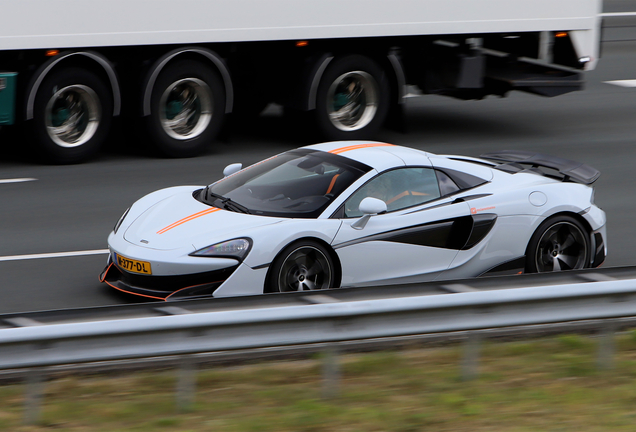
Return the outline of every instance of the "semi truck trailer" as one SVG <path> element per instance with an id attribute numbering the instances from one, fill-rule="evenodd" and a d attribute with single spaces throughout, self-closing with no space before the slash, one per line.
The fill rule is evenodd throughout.
<path id="1" fill-rule="evenodd" d="M 255 115 L 272 102 L 281 105 L 291 121 L 308 120 L 317 140 L 373 139 L 389 118 L 399 117 L 409 92 L 444 95 L 465 100 L 483 99 L 489 95 L 504 96 L 515 90 L 551 97 L 583 89 L 584 71 L 593 69 L 599 56 L 601 0 L 181 0 L 5 0 L 0 6 L 0 127 L 21 127 L 36 156 L 53 163 L 79 163 L 95 155 L 111 132 L 116 117 L 131 119 L 117 133 L 130 134 L 137 128 L 155 151 L 169 157 L 195 157 L 215 144 L 229 115 Z"/>

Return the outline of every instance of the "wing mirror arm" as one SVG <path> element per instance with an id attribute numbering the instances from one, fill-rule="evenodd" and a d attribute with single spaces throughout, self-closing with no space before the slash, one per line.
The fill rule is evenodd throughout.
<path id="1" fill-rule="evenodd" d="M 359 206 L 359 209 L 364 215 L 350 226 L 354 229 L 360 230 L 364 228 L 372 216 L 382 214 L 387 212 L 387 206 L 385 202 L 379 199 L 371 197 L 367 197 L 362 200 Z"/>

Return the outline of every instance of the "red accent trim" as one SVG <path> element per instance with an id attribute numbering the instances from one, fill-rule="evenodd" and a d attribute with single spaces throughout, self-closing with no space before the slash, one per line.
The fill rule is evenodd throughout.
<path id="1" fill-rule="evenodd" d="M 159 297 L 147 295 L 142 294 L 133 292 L 127 291 L 116 286 L 112 284 L 107 281 L 104 281 L 104 283 L 117 290 L 128 294 L 140 296 L 148 298 L 166 301 L 168 297 L 162 298 L 164 297 Z"/>
<path id="2" fill-rule="evenodd" d="M 221 280 L 219 281 L 209 282 L 207 283 L 194 285 L 192 286 L 185 287 L 173 292 L 166 297 L 166 301 L 167 300 L 172 296 L 181 291 L 191 288 L 195 288 L 195 287 L 207 285 L 221 282 L 225 282 L 225 280 Z"/>
<path id="3" fill-rule="evenodd" d="M 99 281 L 103 283 L 104 282 L 107 275 L 114 263 L 112 261 L 105 271 L 104 270 L 100 276 L 104 275 L 102 276 L 104 277 L 99 277 Z"/>
<path id="4" fill-rule="evenodd" d="M 166 301 L 172 296 L 179 292 L 187 289 L 210 284 L 226 282 L 222 280 L 212 282 L 208 282 L 203 284 L 199 284 L 182 288 L 169 294 L 165 297 L 161 297 L 148 295 L 130 291 L 125 290 L 114 285 L 106 280 L 107 275 L 114 263 L 111 263 L 106 270 L 102 273 L 103 277 L 100 277 L 100 282 L 105 283 L 109 286 L 121 292 L 128 294 L 154 299 Z"/>

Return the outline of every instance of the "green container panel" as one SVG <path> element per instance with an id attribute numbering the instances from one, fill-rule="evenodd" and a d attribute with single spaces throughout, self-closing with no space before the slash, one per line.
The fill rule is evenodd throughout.
<path id="1" fill-rule="evenodd" d="M 15 119 L 15 109 L 17 77 L 18 74 L 13 72 L 0 72 L 0 125 L 10 125 L 14 123 Z"/>

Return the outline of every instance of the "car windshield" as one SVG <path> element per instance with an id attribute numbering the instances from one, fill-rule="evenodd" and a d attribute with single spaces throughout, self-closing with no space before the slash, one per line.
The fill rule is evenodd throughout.
<path id="1" fill-rule="evenodd" d="M 282 217 L 313 218 L 321 214 L 334 199 L 361 176 L 372 169 L 368 166 L 341 156 L 319 151 L 301 149 L 284 153 L 253 165 L 235 174 L 224 178 L 200 191 L 197 197 L 202 202 L 229 210 L 261 215 Z"/>

